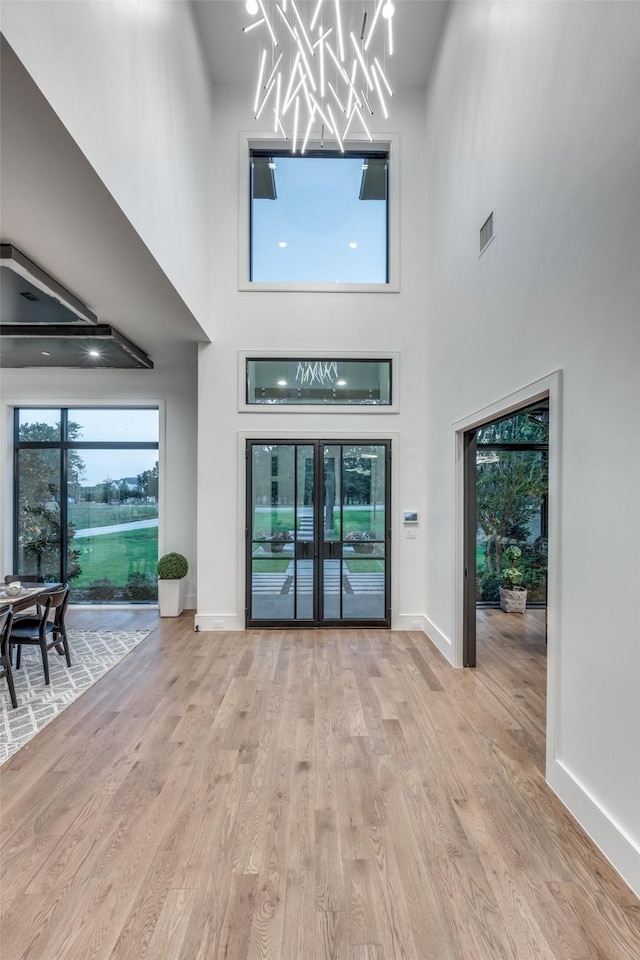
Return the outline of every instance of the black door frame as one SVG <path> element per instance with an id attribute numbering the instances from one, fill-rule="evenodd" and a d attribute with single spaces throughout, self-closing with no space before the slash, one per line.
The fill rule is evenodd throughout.
<path id="1" fill-rule="evenodd" d="M 391 628 L 391 479 L 392 439 L 364 438 L 303 438 L 299 437 L 257 438 L 247 437 L 245 443 L 246 477 L 245 502 L 245 629 L 308 629 Z M 278 445 L 309 446 L 314 447 L 314 533 L 313 548 L 310 552 L 305 541 L 295 540 L 294 559 L 312 559 L 314 563 L 313 619 L 260 620 L 251 618 L 252 574 L 252 547 L 251 532 L 253 505 L 252 500 L 252 464 L 251 449 L 253 445 L 263 446 Z M 385 553 L 384 619 L 342 619 L 343 594 L 340 589 L 340 619 L 323 619 L 321 615 L 321 601 L 324 589 L 324 559 L 342 559 L 341 541 L 323 541 L 324 495 L 324 467 L 322 451 L 325 446 L 382 446 L 385 450 Z M 294 481 L 297 490 L 298 480 L 297 473 L 298 463 L 294 457 Z M 297 518 L 298 505 L 294 502 L 294 523 Z M 294 614 L 297 607 L 297 595 L 294 591 Z M 340 502 L 341 512 L 344 505 Z"/>
<path id="2" fill-rule="evenodd" d="M 505 413 L 497 413 L 463 433 L 463 566 L 463 610 L 462 667 L 476 667 L 477 570 L 476 565 L 476 541 L 477 529 L 476 506 L 476 492 L 477 476 L 476 469 L 477 441 L 477 431 L 482 427 L 503 419 L 523 413 L 535 406 L 537 402 L 531 400 Z M 524 450 L 539 449 L 548 458 L 549 444 L 492 443 L 482 445 L 484 449 Z M 548 492 L 549 480 L 547 476 L 547 494 L 542 508 L 544 516 L 543 523 L 548 527 Z M 551 404 L 551 398 L 549 393 L 546 400 Z M 545 618 L 545 635 L 547 630 L 547 622 Z"/>

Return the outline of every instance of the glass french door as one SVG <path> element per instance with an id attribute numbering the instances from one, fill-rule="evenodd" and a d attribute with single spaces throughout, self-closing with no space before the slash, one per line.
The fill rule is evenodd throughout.
<path id="1" fill-rule="evenodd" d="M 267 442 L 251 440 L 247 442 L 247 520 L 246 626 L 379 626 L 390 627 L 390 442 L 326 441 Z"/>

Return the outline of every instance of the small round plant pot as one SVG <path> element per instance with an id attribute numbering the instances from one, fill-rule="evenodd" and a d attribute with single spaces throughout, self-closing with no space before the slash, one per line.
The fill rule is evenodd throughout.
<path id="1" fill-rule="evenodd" d="M 500 606 L 502 610 L 508 613 L 524 613 L 526 608 L 527 590 L 523 588 L 507 589 L 500 586 Z"/>

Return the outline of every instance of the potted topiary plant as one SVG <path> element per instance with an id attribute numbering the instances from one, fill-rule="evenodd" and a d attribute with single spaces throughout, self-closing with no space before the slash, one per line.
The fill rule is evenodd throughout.
<path id="1" fill-rule="evenodd" d="M 158 578 L 158 599 L 161 617 L 177 617 L 182 613 L 184 602 L 184 579 L 188 571 L 188 562 L 183 555 L 173 552 L 164 555 L 158 562 L 157 568 Z"/>
<path id="2" fill-rule="evenodd" d="M 524 613 L 526 608 L 527 590 L 521 584 L 523 577 L 522 571 L 516 566 L 516 562 L 523 556 L 520 548 L 516 546 L 509 546 L 505 551 L 505 555 L 510 565 L 503 570 L 503 582 L 500 587 L 500 606 L 503 611 L 508 612 Z"/>

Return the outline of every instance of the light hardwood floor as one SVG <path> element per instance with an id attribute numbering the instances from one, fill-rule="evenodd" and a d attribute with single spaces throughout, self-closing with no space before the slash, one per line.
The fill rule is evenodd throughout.
<path id="1" fill-rule="evenodd" d="M 153 627 L 149 638 L 4 766 L 2 774 L 2 960 L 450 960 L 637 960 L 640 955 L 640 904 L 543 782 L 545 650 L 539 612 L 521 618 L 492 611 L 480 615 L 477 670 L 453 671 L 421 633 L 375 631 L 194 633 L 190 615 L 162 623 L 148 612 L 131 615 L 114 611 L 100 615 L 113 628 Z M 97 614 L 72 612 L 72 626 L 91 628 Z"/>

